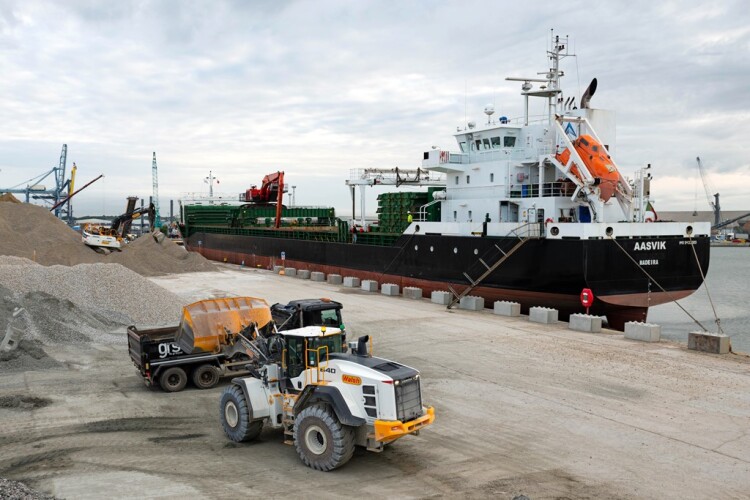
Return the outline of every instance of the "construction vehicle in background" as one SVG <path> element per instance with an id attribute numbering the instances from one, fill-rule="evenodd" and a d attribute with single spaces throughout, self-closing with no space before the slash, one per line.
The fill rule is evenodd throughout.
<path id="1" fill-rule="evenodd" d="M 165 392 L 176 392 L 184 389 L 190 379 L 198 389 L 207 389 L 216 385 L 225 376 L 248 374 L 245 366 L 250 359 L 244 349 L 238 346 L 238 335 L 247 335 L 242 325 L 253 324 L 264 338 L 277 330 L 295 328 L 303 318 L 307 325 L 318 325 L 331 324 L 334 317 L 336 325 L 341 325 L 341 304 L 327 299 L 313 299 L 293 301 L 286 305 L 276 303 L 271 309 L 264 300 L 248 297 L 203 300 L 184 307 L 179 325 L 157 328 L 140 329 L 133 325 L 128 328 L 128 341 L 130 357 L 147 386 L 160 386 Z M 273 325 L 278 313 L 272 313 L 273 308 L 297 311 L 296 321 L 283 321 L 290 316 L 278 316 L 282 322 Z M 210 335 L 212 325 L 222 325 L 219 335 Z M 197 344 L 193 331 L 200 330 Z M 179 330 L 183 330 L 178 344 L 176 337 Z"/>
<path id="2" fill-rule="evenodd" d="M 98 252 L 103 253 L 107 253 L 113 250 L 121 250 L 133 221 L 145 215 L 149 218 L 149 229 L 154 232 L 155 208 L 153 202 L 149 206 L 136 209 L 135 206 L 138 197 L 128 197 L 128 202 L 126 208 L 126 212 L 114 219 L 109 227 L 91 224 L 86 224 L 82 229 L 82 239 L 83 243 L 91 247 Z"/>
<path id="3" fill-rule="evenodd" d="M 287 189 L 284 183 L 284 171 L 278 171 L 264 177 L 260 188 L 253 184 L 251 188 L 240 194 L 240 201 L 257 205 L 269 205 L 276 204 L 275 228 L 279 228 L 281 223 L 281 217 L 283 205 L 283 195 Z"/>

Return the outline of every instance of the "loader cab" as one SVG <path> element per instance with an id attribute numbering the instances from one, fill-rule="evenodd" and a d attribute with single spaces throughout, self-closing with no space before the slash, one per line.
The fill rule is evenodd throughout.
<path id="1" fill-rule="evenodd" d="M 307 369 L 314 368 L 316 373 L 319 366 L 327 364 L 328 358 L 330 354 L 343 352 L 342 329 L 313 326 L 287 331 L 285 335 L 286 347 L 283 353 L 283 362 L 289 378 L 297 378 Z"/>
<path id="2" fill-rule="evenodd" d="M 271 308 L 273 318 L 279 330 L 287 330 L 309 326 L 321 326 L 341 328 L 343 324 L 341 314 L 342 304 L 323 297 L 322 299 L 305 299 L 292 301 L 287 304 L 274 304 Z"/>

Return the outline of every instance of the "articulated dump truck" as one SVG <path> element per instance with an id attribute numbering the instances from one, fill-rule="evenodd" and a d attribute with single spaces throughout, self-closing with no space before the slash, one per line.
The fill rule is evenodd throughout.
<path id="1" fill-rule="evenodd" d="M 134 326 L 128 327 L 128 341 L 131 358 L 147 386 L 159 386 L 166 392 L 182 391 L 190 379 L 200 390 L 215 386 L 222 377 L 247 374 L 246 364 L 259 354 L 241 343 L 243 338 L 247 341 L 271 336 L 276 330 L 276 314 L 263 299 L 251 297 L 236 297 L 203 300 L 184 307 L 179 325 L 161 328 L 139 329 Z M 327 299 L 307 299 L 300 301 L 293 301 L 286 305 L 275 304 L 273 310 L 279 309 L 291 314 L 296 311 L 295 322 L 280 322 L 280 329 L 295 328 L 303 314 L 308 324 L 332 324 L 341 325 L 341 304 Z"/>

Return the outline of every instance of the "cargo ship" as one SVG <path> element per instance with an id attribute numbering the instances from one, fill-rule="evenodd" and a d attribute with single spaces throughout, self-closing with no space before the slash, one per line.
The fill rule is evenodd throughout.
<path id="1" fill-rule="evenodd" d="M 616 162 L 615 115 L 610 111 L 589 106 L 598 82 L 594 79 L 579 100 L 562 92 L 560 62 L 570 55 L 567 38 L 552 37 L 547 52 L 551 67 L 540 76 L 505 78 L 520 83 L 526 110 L 521 118 L 494 117 L 494 107 L 485 107 L 486 123 L 467 122 L 455 130 L 456 151 L 433 148 L 423 153 L 420 167 L 412 170 L 386 169 L 353 170 L 346 182 L 351 190 L 353 210 L 358 185 L 363 195 L 359 218 L 338 219 L 333 208 L 283 206 L 283 175 L 273 177 L 278 183 L 242 193 L 237 204 L 182 203 L 183 237 L 188 248 L 211 259 L 264 268 L 279 265 L 421 288 L 427 298 L 435 290 L 450 291 L 450 308 L 467 295 L 483 297 L 488 308 L 497 300 L 519 302 L 524 313 L 532 306 L 555 307 L 563 320 L 573 313 L 587 312 L 579 299 L 584 288 L 595 296 L 589 313 L 606 316 L 610 328 L 622 329 L 627 321 L 646 321 L 649 307 L 684 298 L 700 287 L 709 268 L 710 224 L 659 221 L 650 196 L 651 167 L 639 168 L 631 179 L 623 176 Z M 364 219 L 364 190 L 371 185 L 426 186 L 425 192 L 395 192 L 379 194 L 377 224 Z M 545 102 L 545 115 L 538 117 L 529 115 L 529 102 Z M 277 197 L 275 202 L 267 196 L 258 198 L 261 192 Z"/>

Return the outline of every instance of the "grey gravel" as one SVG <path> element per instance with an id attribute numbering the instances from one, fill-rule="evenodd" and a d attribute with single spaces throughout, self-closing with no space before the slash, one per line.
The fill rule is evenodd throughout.
<path id="1" fill-rule="evenodd" d="M 54 499 L 54 497 L 46 495 L 30 488 L 23 483 L 2 478 L 0 478 L 0 499 L 15 500 L 43 500 Z"/>

